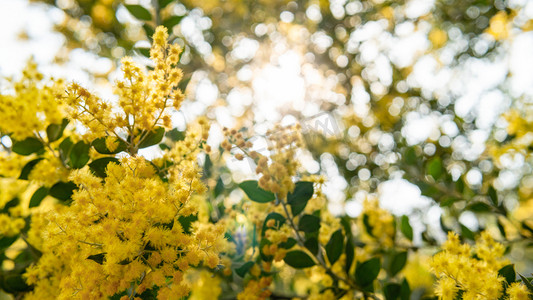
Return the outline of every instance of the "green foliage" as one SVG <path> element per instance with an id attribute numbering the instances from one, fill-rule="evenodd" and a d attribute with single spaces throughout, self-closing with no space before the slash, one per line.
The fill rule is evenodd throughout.
<path id="1" fill-rule="evenodd" d="M 46 129 L 47 136 L 48 142 L 53 142 L 61 138 L 63 134 L 64 129 L 65 129 L 69 122 L 68 119 L 63 119 L 62 123 L 60 124 L 50 124 Z"/>
<path id="2" fill-rule="evenodd" d="M 144 132 L 141 136 L 141 141 L 139 145 L 139 149 L 145 148 L 160 143 L 163 138 L 165 134 L 165 129 L 162 127 L 157 127 L 152 130 L 152 131 L 145 133 Z"/>
<path id="3" fill-rule="evenodd" d="M 413 230 L 409 222 L 409 218 L 405 215 L 401 217 L 401 223 L 400 227 L 401 231 L 405 237 L 412 241 L 413 239 Z"/>
<path id="4" fill-rule="evenodd" d="M 106 173 L 106 169 L 108 164 L 110 163 L 114 163 L 118 164 L 119 160 L 113 157 L 105 157 L 103 158 L 97 159 L 91 162 L 89 165 L 90 168 L 96 176 L 101 177 L 103 178 L 107 176 Z"/>
<path id="5" fill-rule="evenodd" d="M 70 167 L 77 169 L 81 168 L 87 164 L 90 158 L 89 153 L 90 148 L 90 144 L 88 144 L 82 141 L 80 141 L 73 145 L 73 146 L 70 150 L 69 155 L 69 159 L 68 163 Z"/>
<path id="6" fill-rule="evenodd" d="M 342 233 L 342 230 L 336 230 L 332 235 L 330 241 L 326 244 L 326 248 L 325 246 L 327 256 L 330 263 L 333 264 L 339 259 L 342 253 L 344 246 L 344 237 Z"/>
<path id="7" fill-rule="evenodd" d="M 18 154 L 27 156 L 28 155 L 38 152 L 44 149 L 44 146 L 42 142 L 38 139 L 34 137 L 29 137 L 21 141 L 16 141 L 14 142 L 12 147 L 12 151 Z"/>
<path id="8" fill-rule="evenodd" d="M 152 15 L 151 14 L 147 9 L 140 5 L 125 5 L 126 9 L 136 18 L 140 20 L 146 21 L 150 21 L 152 19 Z"/>
<path id="9" fill-rule="evenodd" d="M 301 213 L 305 208 L 309 200 L 312 196 L 314 191 L 313 188 L 313 183 L 311 182 L 300 181 L 295 184 L 294 192 L 288 194 L 287 199 L 289 204 L 291 208 L 292 214 L 295 216 Z"/>
<path id="10" fill-rule="evenodd" d="M 39 205 L 44 198 L 48 195 L 49 190 L 48 188 L 43 186 L 44 187 L 41 187 L 34 192 L 30 200 L 29 206 L 30 208 L 39 206 Z"/>
<path id="11" fill-rule="evenodd" d="M 288 265 L 297 269 L 306 268 L 311 267 L 315 265 L 315 263 L 311 257 L 307 254 L 305 252 L 298 250 L 294 250 L 296 251 L 291 251 L 287 253 L 284 259 L 285 263 L 289 264 Z"/>
<path id="12" fill-rule="evenodd" d="M 362 263 L 358 263 L 356 267 L 355 276 L 356 283 L 363 288 L 367 288 L 377 277 L 380 271 L 381 265 L 381 261 L 378 257 L 374 257 Z"/>
<path id="13" fill-rule="evenodd" d="M 117 140 L 118 144 L 117 148 L 113 151 L 111 151 L 107 148 L 106 143 L 106 139 L 107 138 L 104 137 L 93 140 L 91 144 L 98 153 L 105 154 L 116 154 L 126 150 L 127 146 L 127 145 L 124 141 L 120 140 Z"/>
<path id="14" fill-rule="evenodd" d="M 316 216 L 312 215 L 303 215 L 300 219 L 298 225 L 298 229 L 307 233 L 315 232 L 319 230 L 320 226 L 320 218 Z"/>
<path id="15" fill-rule="evenodd" d="M 42 160 L 42 158 L 39 158 L 32 160 L 25 165 L 21 171 L 20 175 L 17 179 L 28 180 L 28 176 L 31 172 L 34 167 Z"/>
<path id="16" fill-rule="evenodd" d="M 251 181 L 245 181 L 239 184 L 239 187 L 243 190 L 250 200 L 260 203 L 267 203 L 273 201 L 275 198 L 274 194 L 268 191 L 266 191 L 259 187 L 257 181 L 249 180 Z"/>

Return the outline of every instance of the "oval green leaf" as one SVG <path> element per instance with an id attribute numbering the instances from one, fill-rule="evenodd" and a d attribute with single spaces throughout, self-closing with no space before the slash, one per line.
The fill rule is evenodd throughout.
<path id="1" fill-rule="evenodd" d="M 275 200 L 275 196 L 272 192 L 266 191 L 261 188 L 258 186 L 258 182 L 253 180 L 249 180 L 251 181 L 245 181 L 238 185 L 243 190 L 250 200 L 261 203 L 267 203 L 272 201 Z"/>
<path id="2" fill-rule="evenodd" d="M 315 265 L 314 261 L 308 254 L 304 252 L 299 250 L 294 250 L 296 251 L 291 251 L 287 253 L 284 259 L 285 263 L 286 263 L 290 266 L 298 269 L 311 267 Z"/>

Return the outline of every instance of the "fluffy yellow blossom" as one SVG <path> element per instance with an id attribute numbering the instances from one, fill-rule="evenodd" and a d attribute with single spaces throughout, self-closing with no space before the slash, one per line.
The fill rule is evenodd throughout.
<path id="1" fill-rule="evenodd" d="M 508 262 L 503 257 L 504 249 L 502 245 L 494 241 L 487 232 L 483 232 L 473 248 L 466 244 L 461 243 L 458 236 L 451 231 L 448 235 L 448 239 L 443 246 L 443 251 L 436 254 L 433 258 L 431 265 L 433 272 L 438 277 L 436 292 L 440 299 L 453 299 L 460 290 L 464 299 L 498 299 L 503 293 L 503 277 L 499 276 L 498 271 L 501 267 L 505 266 Z M 472 257 L 475 253 L 476 258 Z"/>
<path id="2" fill-rule="evenodd" d="M 188 299 L 195 300 L 214 299 L 218 299 L 222 291 L 220 285 L 222 280 L 218 277 L 205 270 L 201 271 L 191 275 L 189 279 L 191 283 L 191 293 Z"/>
<path id="3" fill-rule="evenodd" d="M 182 49 L 177 45 L 168 45 L 167 41 L 168 35 L 166 27 L 160 26 L 156 30 L 153 38 L 154 42 L 149 53 L 154 66 L 153 70 L 147 71 L 128 57 L 122 59 L 123 78 L 115 83 L 115 92 L 119 97 L 118 101 L 119 109 L 111 110 L 112 104 L 103 100 L 78 84 L 72 84 L 68 89 L 68 94 L 64 101 L 67 105 L 70 117 L 79 122 L 88 129 L 85 137 L 90 140 L 101 137 L 113 136 L 127 144 L 130 154 L 135 154 L 151 132 L 154 132 L 159 125 L 168 128 L 172 127 L 169 108 L 179 109 L 184 98 L 183 94 L 178 88 L 178 84 L 183 76 L 182 71 L 176 66 Z M 106 145 L 112 147 L 118 141 L 106 140 Z"/>
<path id="4" fill-rule="evenodd" d="M 507 294 L 509 295 L 509 300 L 526 300 L 530 299 L 530 293 L 525 285 L 518 283 L 520 282 L 511 283 L 507 290 Z"/>
<path id="5" fill-rule="evenodd" d="M 391 213 L 379 207 L 379 202 L 375 199 L 365 199 L 363 206 L 362 218 L 359 218 L 360 222 L 359 223 L 360 228 L 365 228 L 365 231 L 362 236 L 363 241 L 373 242 L 372 241 L 378 242 L 381 246 L 390 247 L 393 245 L 394 227 L 394 218 Z"/>
<path id="6" fill-rule="evenodd" d="M 48 223 L 43 230 L 43 259 L 29 270 L 27 276 L 28 282 L 37 286 L 34 296 L 38 297 L 37 291 L 42 290 L 41 284 L 55 284 L 57 299 L 77 299 L 82 291 L 91 299 L 99 299 L 105 296 L 111 296 L 130 287 L 132 282 L 138 282 L 139 293 L 154 286 L 166 287 L 167 278 L 172 279 L 175 285 L 181 285 L 180 280 L 173 278 L 176 270 L 184 271 L 190 266 L 195 266 L 202 263 L 211 268 L 218 266 L 218 253 L 225 248 L 224 228 L 216 225 L 195 223 L 185 229 L 180 220 L 187 203 L 183 203 L 173 196 L 174 192 L 184 191 L 190 194 L 199 192 L 190 185 L 196 178 L 184 179 L 175 171 L 166 184 L 157 176 L 153 167 L 142 157 L 122 158 L 119 164 L 109 164 L 107 170 L 107 176 L 103 182 L 85 169 L 75 171 L 69 178 L 81 188 L 72 196 L 74 201 L 71 206 L 47 215 Z M 56 256 L 62 257 L 62 267 L 53 268 L 47 264 Z M 165 294 L 167 290 L 162 288 L 161 293 Z M 45 279 L 52 278 L 52 282 Z"/>
<path id="7" fill-rule="evenodd" d="M 64 91 L 63 80 L 50 79 L 48 83 L 42 78 L 44 77 L 37 69 L 36 63 L 30 60 L 24 70 L 22 79 L 13 84 L 14 90 L 14 94 L 10 95 L 0 95 L 0 123 L 0 130 L 6 133 L 10 133 L 14 139 L 19 140 L 34 136 L 40 132 L 44 132 L 49 124 L 61 124 L 64 114 L 64 107 L 55 99 Z"/>
<path id="8" fill-rule="evenodd" d="M 17 235 L 20 231 L 25 226 L 25 222 L 23 218 L 18 218 L 10 216 L 7 214 L 0 213 L 0 237 L 4 237 L 5 236 L 9 237 Z"/>
<path id="9" fill-rule="evenodd" d="M 86 139 L 104 138 L 106 149 L 112 152 L 125 143 L 129 154 L 122 157 L 118 163 L 112 162 L 106 166 L 104 179 L 95 176 L 87 166 L 65 174 L 51 157 L 38 163 L 30 175 L 30 179 L 48 185 L 59 179 L 72 181 L 78 188 L 72 196 L 72 204 L 35 217 L 34 224 L 27 237 L 43 253 L 37 264 L 30 266 L 25 275 L 27 282 L 35 287 L 29 295 L 27 299 L 103 299 L 127 291 L 135 295 L 148 291 L 156 292 L 159 299 L 177 299 L 189 295 L 191 286 L 184 278 L 184 273 L 194 267 L 218 268 L 220 261 L 219 254 L 227 249 L 224 223 L 202 223 L 209 220 L 198 212 L 206 190 L 201 178 L 201 170 L 197 163 L 197 157 L 207 138 L 209 124 L 205 118 L 200 118 L 187 132 L 184 140 L 176 143 L 160 157 L 152 162 L 136 154 L 146 139 L 169 125 L 168 107 L 179 108 L 183 95 L 176 87 L 182 76 L 181 71 L 176 67 L 181 49 L 175 45 L 168 46 L 166 28 L 157 27 L 150 55 L 155 66 L 153 70 L 146 72 L 127 58 L 123 60 L 124 79 L 116 82 L 116 91 L 119 96 L 118 109 L 76 84 L 71 86 L 63 102 L 68 107 L 70 118 L 86 127 Z"/>

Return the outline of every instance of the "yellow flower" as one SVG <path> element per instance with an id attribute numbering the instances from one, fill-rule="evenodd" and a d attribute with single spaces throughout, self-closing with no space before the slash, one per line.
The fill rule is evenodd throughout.
<path id="1" fill-rule="evenodd" d="M 530 293 L 527 288 L 527 287 L 523 285 L 518 282 L 514 282 L 516 283 L 511 283 L 507 290 L 507 294 L 509 295 L 509 300 L 528 300 L 530 295 Z"/>

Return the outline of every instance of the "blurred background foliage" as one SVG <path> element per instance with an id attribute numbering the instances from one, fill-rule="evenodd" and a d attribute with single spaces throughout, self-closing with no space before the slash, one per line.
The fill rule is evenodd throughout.
<path id="1" fill-rule="evenodd" d="M 63 21 L 56 24 L 56 30 L 65 36 L 67 49 L 83 48 L 116 64 L 123 55 L 133 55 L 140 60 L 147 56 L 148 40 L 157 25 L 165 25 L 171 34 L 171 42 L 184 46 L 180 67 L 190 76 L 181 87 L 187 89 L 189 119 L 205 113 L 218 124 L 212 130 L 220 134 L 222 127 L 246 127 L 260 137 L 272 123 L 298 121 L 303 124 L 308 150 L 301 154 L 302 163 L 310 173 L 326 175 L 331 182 L 324 188 L 333 214 L 357 217 L 361 212 L 363 200 L 374 194 L 383 199 L 382 204 L 399 218 L 403 215 L 410 219 L 415 231 L 416 245 L 435 245 L 444 239 L 446 230 L 459 231 L 463 238 L 472 240 L 481 230 L 488 229 L 498 234 L 521 271 L 533 269 L 530 247 L 533 235 L 533 181 L 531 160 L 533 119 L 530 88 L 517 87 L 511 56 L 512 44 L 533 29 L 531 2 L 486 0 L 384 1 L 321 0 L 303 1 L 267 0 L 252 1 L 236 0 L 179 1 L 174 0 L 133 1 L 103 0 L 31 0 L 64 11 Z M 205 160 L 205 177 L 213 191 L 209 210 L 213 219 L 224 213 L 223 201 L 242 195 L 234 192 L 238 183 L 256 168 L 233 159 L 220 149 Z M 66 60 L 69 51 L 58 54 L 58 62 Z M 210 142 L 217 147 L 221 140 L 215 137 Z M 110 76 L 112 70 L 94 76 Z"/>

